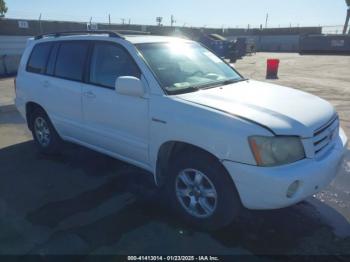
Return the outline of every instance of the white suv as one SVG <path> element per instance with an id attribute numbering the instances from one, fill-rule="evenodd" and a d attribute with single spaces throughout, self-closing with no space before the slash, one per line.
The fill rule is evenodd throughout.
<path id="1" fill-rule="evenodd" d="M 154 36 L 123 36 L 117 33 L 96 31 L 61 33 L 39 36 L 29 40 L 21 61 L 16 82 L 16 106 L 26 120 L 38 147 L 42 152 L 53 153 L 57 151 L 62 140 L 73 142 L 141 167 L 151 173 L 157 186 L 165 189 L 167 199 L 173 208 L 187 221 L 203 227 L 214 228 L 226 225 L 237 215 L 241 206 L 251 209 L 274 209 L 293 205 L 327 186 L 335 176 L 347 147 L 347 139 L 339 124 L 338 115 L 329 103 L 315 96 L 289 88 L 245 79 L 234 69 L 197 42 L 177 38 Z"/>

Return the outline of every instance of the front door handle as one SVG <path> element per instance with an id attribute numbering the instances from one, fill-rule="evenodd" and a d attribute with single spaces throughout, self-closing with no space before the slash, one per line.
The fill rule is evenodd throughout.
<path id="1" fill-rule="evenodd" d="M 85 92 L 84 95 L 88 98 L 94 98 L 97 96 L 91 91 L 87 91 L 89 92 Z"/>

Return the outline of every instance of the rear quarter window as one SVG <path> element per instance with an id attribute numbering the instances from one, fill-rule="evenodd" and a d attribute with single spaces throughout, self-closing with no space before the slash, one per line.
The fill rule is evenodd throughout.
<path id="1" fill-rule="evenodd" d="M 35 45 L 29 59 L 27 66 L 27 71 L 29 72 L 42 74 L 45 73 L 47 61 L 48 61 L 48 57 L 50 53 L 52 45 L 52 43 L 41 43 L 43 44 L 39 44 Z"/>

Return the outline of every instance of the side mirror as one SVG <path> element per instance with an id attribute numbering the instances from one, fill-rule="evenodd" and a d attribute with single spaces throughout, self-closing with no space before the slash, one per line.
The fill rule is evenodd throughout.
<path id="1" fill-rule="evenodd" d="M 143 84 L 140 79 L 132 76 L 122 76 L 117 78 L 115 85 L 115 89 L 117 93 L 124 95 L 138 97 L 143 97 L 145 93 L 145 90 Z"/>

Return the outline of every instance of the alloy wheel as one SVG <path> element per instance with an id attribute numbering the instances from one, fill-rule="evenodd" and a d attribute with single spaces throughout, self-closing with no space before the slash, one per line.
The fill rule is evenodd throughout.
<path id="1" fill-rule="evenodd" d="M 198 170 L 194 169 L 185 169 L 180 171 L 176 178 L 175 185 L 176 195 L 183 208 L 191 215 L 198 218 L 206 218 L 211 216 L 215 211 L 217 204 L 217 192 L 214 185 L 210 179 L 205 174 Z"/>
<path id="2" fill-rule="evenodd" d="M 50 144 L 50 138 L 51 140 L 50 134 L 50 130 L 47 121 L 42 117 L 38 117 L 35 119 L 34 126 L 34 130 L 37 140 L 41 146 L 46 147 Z"/>

